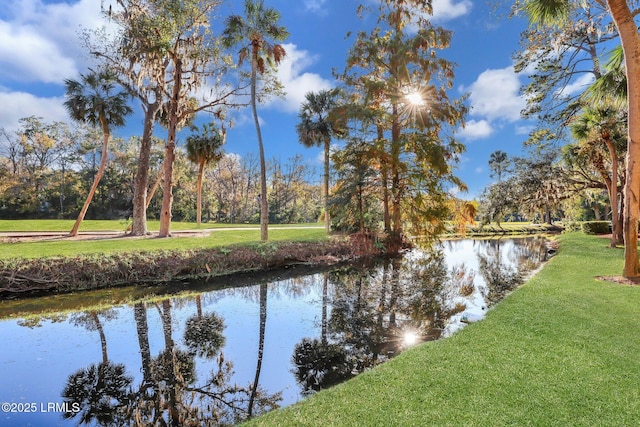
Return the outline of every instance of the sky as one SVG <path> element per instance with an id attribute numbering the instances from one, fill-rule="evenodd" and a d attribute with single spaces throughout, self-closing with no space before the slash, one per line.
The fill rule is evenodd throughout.
<path id="1" fill-rule="evenodd" d="M 505 10 L 495 13 L 489 1 L 453 0 L 433 0 L 434 12 L 431 22 L 453 32 L 451 46 L 439 52 L 439 56 L 457 64 L 451 97 L 458 97 L 467 93 L 470 110 L 465 128 L 458 131 L 457 138 L 467 146 L 454 173 L 468 186 L 468 192 L 456 194 L 461 198 L 474 199 L 491 181 L 488 160 L 492 151 L 503 150 L 511 156 L 523 155 L 523 142 L 535 123 L 519 118 L 526 101 L 519 94 L 519 87 L 527 82 L 526 75 L 517 75 L 513 69 L 512 55 L 518 48 L 519 34 L 528 24 L 522 19 L 508 20 Z M 100 0 L 4 0 L 0 12 L 0 126 L 9 132 L 19 128 L 19 119 L 31 116 L 41 117 L 47 122 L 70 120 L 64 106 L 64 79 L 78 79 L 81 73 L 86 73 L 91 60 L 80 43 L 79 31 L 84 28 L 96 28 L 103 24 L 100 12 Z M 338 86 L 332 74 L 333 69 L 342 70 L 353 38 L 346 38 L 347 33 L 368 27 L 370 22 L 364 22 L 355 15 L 359 3 L 374 0 L 265 0 L 265 4 L 280 10 L 282 23 L 291 35 L 284 44 L 287 55 L 277 73 L 287 93 L 285 99 L 276 99 L 258 107 L 267 159 L 276 158 L 284 162 L 300 153 L 317 172 L 318 183 L 322 167 L 321 148 L 305 148 L 299 143 L 295 130 L 301 105 L 307 92 Z M 249 108 L 237 112 L 234 126 L 228 133 L 225 151 L 242 155 L 259 151 Z M 242 0 L 227 0 L 218 11 L 221 18 L 214 22 L 214 31 L 221 31 L 224 17 L 241 11 Z M 141 134 L 142 119 L 139 114 L 128 119 L 126 128 L 114 130 L 114 134 L 122 137 Z"/>

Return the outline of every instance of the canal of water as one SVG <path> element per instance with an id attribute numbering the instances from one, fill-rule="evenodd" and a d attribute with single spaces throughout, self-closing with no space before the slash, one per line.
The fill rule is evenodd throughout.
<path id="1" fill-rule="evenodd" d="M 0 301 L 0 336 L 4 345 L 0 355 L 0 399 L 2 406 L 0 425 L 62 426 L 75 425 L 160 425 L 161 418 L 169 425 L 233 425 L 249 417 L 296 402 L 317 391 L 350 378 L 385 361 L 412 345 L 449 335 L 468 322 L 477 321 L 547 257 L 544 237 L 532 237 L 515 239 L 444 241 L 433 250 L 414 249 L 399 258 L 358 265 L 342 266 L 314 274 L 289 274 L 287 278 L 233 282 L 234 278 L 196 284 L 198 291 L 151 297 L 78 311 L 56 311 L 56 298 L 49 298 L 47 313 L 8 318 L 8 301 Z M 90 301 L 91 292 L 79 297 Z"/>

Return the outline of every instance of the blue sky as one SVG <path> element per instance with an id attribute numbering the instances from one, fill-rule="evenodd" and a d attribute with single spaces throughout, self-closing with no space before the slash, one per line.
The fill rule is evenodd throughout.
<path id="1" fill-rule="evenodd" d="M 453 31 L 452 47 L 440 52 L 440 56 L 457 63 L 454 96 L 469 93 L 470 114 L 467 119 L 467 126 L 457 134 L 467 148 L 455 173 L 469 186 L 469 192 L 460 194 L 464 198 L 474 198 L 490 182 L 488 160 L 490 153 L 499 149 L 513 155 L 522 155 L 522 144 L 534 123 L 521 120 L 518 113 L 524 106 L 524 99 L 517 93 L 520 85 L 526 83 L 526 76 L 514 74 L 511 55 L 518 47 L 519 34 L 527 24 L 522 20 L 508 20 L 503 9 L 499 17 L 485 1 L 456 0 L 433 0 L 434 10 L 433 23 Z M 79 43 L 78 32 L 81 28 L 91 28 L 101 25 L 100 0 L 4 0 L 0 12 L 0 126 L 8 130 L 16 130 L 20 118 L 39 115 L 48 121 L 70 121 L 62 105 L 64 99 L 64 80 L 86 72 L 89 59 Z M 277 8 L 282 13 L 282 23 L 291 34 L 285 45 L 288 55 L 277 73 L 287 92 L 286 98 L 272 101 L 259 107 L 267 159 L 276 157 L 284 161 L 298 153 L 302 154 L 321 172 L 320 149 L 306 149 L 297 140 L 295 129 L 299 108 L 305 93 L 336 86 L 331 69 L 343 69 L 347 51 L 353 38 L 345 39 L 346 32 L 359 30 L 370 23 L 359 20 L 355 13 L 358 0 L 264 0 L 267 5 Z M 257 143 L 249 109 L 238 112 L 235 127 L 228 134 L 226 151 L 243 155 L 249 152 L 257 153 Z M 227 0 L 218 11 L 222 17 L 239 12 L 243 1 Z M 129 119 L 126 130 L 116 130 L 116 135 L 140 134 L 141 123 L 138 116 Z M 215 22 L 221 27 L 224 23 L 221 19 Z"/>

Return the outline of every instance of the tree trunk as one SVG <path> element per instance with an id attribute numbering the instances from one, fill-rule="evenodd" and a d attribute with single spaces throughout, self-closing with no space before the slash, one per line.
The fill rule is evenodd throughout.
<path id="1" fill-rule="evenodd" d="M 147 234 L 147 219 L 146 212 L 148 204 L 147 198 L 147 194 L 149 175 L 149 166 L 152 143 L 153 126 L 157 112 L 161 105 L 157 101 L 152 104 L 147 105 L 144 120 L 143 133 L 141 141 L 140 150 L 136 174 L 134 181 L 133 215 L 131 235 L 136 236 L 141 236 Z"/>
<path id="2" fill-rule="evenodd" d="M 170 237 L 170 229 L 173 195 L 172 196 L 173 176 L 173 165 L 175 158 L 175 141 L 170 135 L 165 148 L 165 155 L 164 182 L 162 204 L 160 218 L 160 226 L 159 237 Z M 175 133 L 172 137 L 175 138 Z"/>
<path id="3" fill-rule="evenodd" d="M 163 161 L 163 163 L 159 171 L 158 170 L 158 175 L 153 185 L 149 191 L 147 197 L 146 204 L 146 208 L 147 210 L 153 197 L 158 188 L 160 183 L 162 180 L 164 173 L 165 164 Z"/>
<path id="4" fill-rule="evenodd" d="M 258 389 L 264 352 L 265 335 L 267 315 L 267 293 L 268 289 L 267 284 L 260 284 L 260 310 L 259 339 L 258 356 L 254 380 L 251 388 L 251 392 L 248 407 L 248 417 L 251 418 L 253 414 L 253 408 Z"/>
<path id="5" fill-rule="evenodd" d="M 380 164 L 381 162 L 381 173 L 383 196 L 383 206 L 384 228 L 385 233 L 390 234 L 391 232 L 391 225 L 389 205 L 389 195 L 388 182 L 389 176 L 388 167 L 388 163 L 385 157 L 384 149 L 381 149 Z M 377 128 L 378 140 L 381 145 L 384 138 L 382 125 L 378 123 Z"/>
<path id="6" fill-rule="evenodd" d="M 624 244 L 624 238 L 623 227 L 622 225 L 624 221 L 624 205 L 625 207 L 624 198 L 621 193 L 620 202 L 620 208 L 618 214 L 618 223 L 619 225 L 618 230 L 617 241 L 621 243 L 622 244 Z"/>
<path id="7" fill-rule="evenodd" d="M 395 103 L 392 108 L 393 110 L 393 117 L 391 137 L 391 228 L 391 235 L 394 246 L 400 242 L 403 232 L 401 206 L 402 193 L 400 171 L 400 142 L 401 132 L 399 120 L 398 106 Z M 399 249 L 399 247 L 391 249 Z"/>
<path id="8" fill-rule="evenodd" d="M 85 216 L 105 169 L 108 155 L 108 144 L 110 137 L 108 126 L 106 123 L 106 119 L 101 118 L 103 133 L 103 147 L 100 165 L 93 182 L 92 186 L 83 206 L 69 234 L 69 237 L 77 236 L 79 228 Z"/>
<path id="9" fill-rule="evenodd" d="M 180 101 L 180 97 L 182 70 L 182 64 L 180 60 L 175 60 L 174 83 L 172 96 L 172 100 L 170 104 L 168 134 L 167 143 L 165 149 L 165 157 L 164 180 L 163 196 L 160 220 L 160 226 L 159 237 L 170 237 L 170 228 L 172 213 L 172 207 L 173 197 L 172 193 L 173 181 L 173 165 L 175 158 L 175 154 L 176 136 L 178 124 L 178 105 Z"/>
<path id="10" fill-rule="evenodd" d="M 141 367 L 144 383 L 148 386 L 152 379 L 151 366 L 151 354 L 149 342 L 147 317 L 146 308 L 143 302 L 139 302 L 134 305 L 134 318 L 136 326 L 138 340 L 141 358 Z"/>
<path id="11" fill-rule="evenodd" d="M 625 200 L 624 217 L 624 234 L 625 250 L 623 275 L 628 278 L 634 278 L 638 276 L 639 267 L 638 254 L 638 218 L 640 207 L 640 82 L 640 36 L 627 2 L 623 0 L 606 0 L 618 30 L 624 54 L 625 67 L 627 74 L 628 113 L 628 146 L 626 158 Z"/>
<path id="12" fill-rule="evenodd" d="M 260 166 L 260 183 L 261 189 L 260 198 L 261 210 L 260 219 L 261 241 L 268 241 L 268 225 L 269 219 L 267 193 L 266 170 L 266 166 L 264 150 L 259 122 L 257 110 L 256 88 L 257 80 L 257 53 L 254 47 L 251 76 L 251 102 L 254 120 L 257 136 L 259 148 Z"/>
<path id="13" fill-rule="evenodd" d="M 363 235 L 365 231 L 364 214 L 363 193 L 363 185 L 357 185 L 357 207 L 358 211 L 359 231 Z"/>
<path id="14" fill-rule="evenodd" d="M 329 203 L 329 185 L 330 163 L 330 138 L 326 138 L 324 142 L 324 198 L 325 220 L 325 230 L 327 234 L 330 233 L 330 226 Z"/>
<path id="15" fill-rule="evenodd" d="M 328 340 L 327 341 L 328 320 L 327 312 L 328 300 L 328 274 L 326 271 L 323 275 L 322 300 L 321 328 L 321 344 L 326 347 Z"/>
<path id="16" fill-rule="evenodd" d="M 204 158 L 200 162 L 197 183 L 197 214 L 196 219 L 197 225 L 201 225 L 202 198 L 202 182 L 204 170 L 205 162 Z"/>
<path id="17" fill-rule="evenodd" d="M 610 243 L 610 247 L 615 248 L 616 246 L 616 235 L 615 231 L 617 227 L 617 182 L 612 181 L 616 178 L 616 174 L 612 175 L 613 180 L 608 174 L 604 167 L 604 162 L 597 162 L 595 166 L 601 176 L 602 179 L 605 184 L 610 201 L 612 214 L 611 216 L 612 226 L 612 233 Z M 617 165 L 612 167 L 617 175 Z M 597 221 L 600 218 L 596 218 Z"/>
<path id="18" fill-rule="evenodd" d="M 100 337 L 102 353 L 102 361 L 105 365 L 108 361 L 108 356 L 106 336 L 97 313 L 95 310 L 90 313 Z"/>
<path id="19" fill-rule="evenodd" d="M 607 134 L 604 140 L 610 155 L 612 164 L 611 169 L 611 184 L 609 189 L 612 214 L 611 216 L 612 222 L 612 236 L 610 244 L 612 248 L 616 248 L 618 241 L 618 237 L 621 233 L 620 229 L 621 225 L 618 219 L 618 157 L 613 143 Z"/>

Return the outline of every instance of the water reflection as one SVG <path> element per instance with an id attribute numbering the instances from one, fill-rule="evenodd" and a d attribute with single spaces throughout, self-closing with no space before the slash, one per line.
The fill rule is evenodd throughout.
<path id="1" fill-rule="evenodd" d="M 191 296 L 164 298 L 80 313 L 0 322 L 0 330 L 6 342 L 17 343 L 3 352 L 0 361 L 5 377 L 0 390 L 8 402 L 61 402 L 63 410 L 34 414 L 2 413 L 1 424 L 64 425 L 162 425 L 183 426 L 232 425 L 282 405 L 287 405 L 321 389 L 335 385 L 393 357 L 407 347 L 451 333 L 460 326 L 464 316 L 480 315 L 520 283 L 525 272 L 545 257 L 544 240 L 532 239 L 489 241 L 468 240 L 444 242 L 432 251 L 415 250 L 402 257 L 370 265 L 342 267 L 323 273 L 201 293 Z M 26 357 L 35 351 L 43 362 Z"/>

